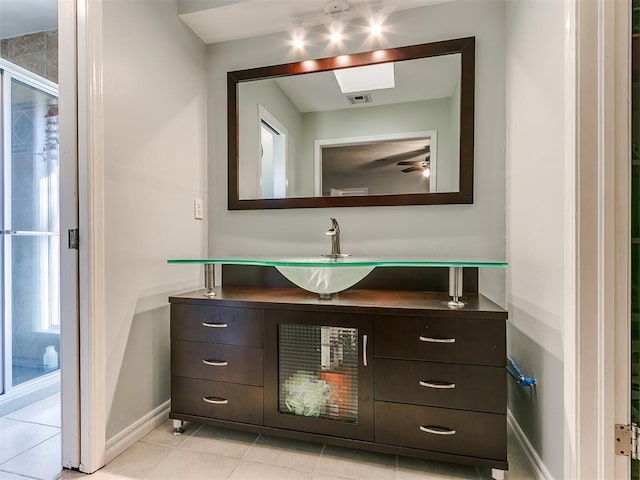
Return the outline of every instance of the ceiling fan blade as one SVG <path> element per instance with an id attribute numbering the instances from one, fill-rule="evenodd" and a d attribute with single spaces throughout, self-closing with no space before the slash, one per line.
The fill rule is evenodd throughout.
<path id="1" fill-rule="evenodd" d="M 421 166 L 412 166 L 414 167 L 410 167 L 403 169 L 402 170 L 403 173 L 407 173 L 415 171 L 423 170 L 423 167 Z"/>
<path id="2" fill-rule="evenodd" d="M 378 159 L 375 159 L 375 162 L 389 162 L 405 160 L 412 158 L 416 156 L 425 154 L 429 154 L 430 148 L 428 145 L 423 148 L 407 152 L 405 152 Z"/>
<path id="3" fill-rule="evenodd" d="M 404 160 L 396 163 L 396 165 L 408 165 L 421 163 L 426 162 L 428 162 L 430 158 L 430 153 L 427 152 L 426 156 L 421 160 Z"/>

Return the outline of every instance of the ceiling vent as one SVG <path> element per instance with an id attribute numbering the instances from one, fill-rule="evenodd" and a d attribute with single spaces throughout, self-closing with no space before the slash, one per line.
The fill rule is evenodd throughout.
<path id="1" fill-rule="evenodd" d="M 372 103 L 372 98 L 371 93 L 360 93 L 362 94 L 347 95 L 347 98 L 350 104 L 353 105 Z"/>

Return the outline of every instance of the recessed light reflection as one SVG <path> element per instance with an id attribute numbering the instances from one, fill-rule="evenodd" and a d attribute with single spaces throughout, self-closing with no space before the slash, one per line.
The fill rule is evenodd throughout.
<path id="1" fill-rule="evenodd" d="M 384 29 L 385 16 L 379 12 L 374 12 L 369 18 L 369 24 L 368 31 L 370 38 L 374 39 L 378 39 L 383 35 L 385 28 Z"/>
<path id="2" fill-rule="evenodd" d="M 337 44 L 342 42 L 343 38 L 343 34 L 342 34 L 344 27 L 343 23 L 339 20 L 331 21 L 330 30 L 330 39 L 332 43 Z"/>
<path id="3" fill-rule="evenodd" d="M 386 59 L 387 55 L 387 52 L 383 50 L 377 50 L 373 52 L 372 55 L 374 59 L 380 61 Z"/>
<path id="4" fill-rule="evenodd" d="M 369 32 L 372 37 L 378 37 L 382 34 L 383 30 L 382 25 L 379 23 L 372 22 L 369 28 Z"/>
<path id="5" fill-rule="evenodd" d="M 314 60 L 306 60 L 303 62 L 303 66 L 305 70 L 309 70 L 317 68 L 317 62 Z"/>
<path id="6" fill-rule="evenodd" d="M 293 30 L 291 43 L 295 50 L 301 50 L 306 46 L 305 39 L 305 32 L 302 27 L 298 27 Z"/>

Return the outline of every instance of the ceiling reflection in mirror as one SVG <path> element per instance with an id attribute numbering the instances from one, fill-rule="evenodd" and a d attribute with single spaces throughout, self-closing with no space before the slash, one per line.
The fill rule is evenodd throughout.
<path id="1" fill-rule="evenodd" d="M 270 199 L 307 197 L 417 194 L 459 191 L 460 149 L 461 53 L 331 71 L 326 71 L 243 82 L 238 85 L 238 186 L 240 199 Z"/>

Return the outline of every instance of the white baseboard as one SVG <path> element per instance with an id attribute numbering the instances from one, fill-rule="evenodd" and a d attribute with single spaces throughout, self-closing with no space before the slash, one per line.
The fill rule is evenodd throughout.
<path id="1" fill-rule="evenodd" d="M 158 426 L 168 419 L 170 407 L 170 400 L 168 400 L 128 427 L 111 438 L 106 443 L 106 463 L 110 462 L 119 455 Z"/>
<path id="2" fill-rule="evenodd" d="M 507 419 L 508 427 L 513 434 L 514 439 L 521 451 L 524 458 L 537 480 L 554 480 L 553 477 L 546 467 L 536 451 L 533 447 L 510 411 L 507 411 Z"/>

